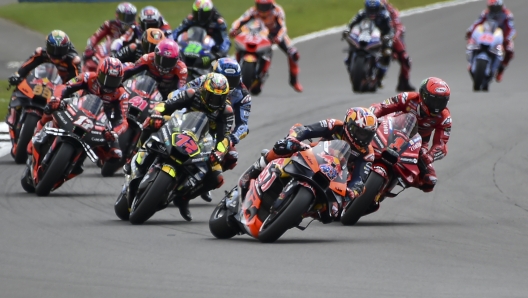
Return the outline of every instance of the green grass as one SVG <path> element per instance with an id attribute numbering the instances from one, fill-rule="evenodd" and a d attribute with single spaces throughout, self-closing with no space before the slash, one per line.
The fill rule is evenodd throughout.
<path id="1" fill-rule="evenodd" d="M 114 18 L 114 11 L 117 3 L 66 3 L 16 3 L 0 7 L 0 17 L 10 20 L 20 25 L 44 34 L 44 35 L 55 29 L 61 29 L 68 34 L 79 51 L 83 51 L 87 40 L 105 20 Z M 279 0 L 278 2 L 285 10 L 288 33 L 291 38 L 327 28 L 347 23 L 363 5 L 364 1 L 360 0 Z M 192 0 L 184 0 L 182 1 L 135 1 L 134 5 L 139 9 L 147 5 L 152 5 L 158 8 L 170 24 L 172 28 L 176 28 L 185 17 L 191 12 Z M 233 22 L 249 7 L 255 3 L 251 0 L 215 0 L 214 3 L 227 22 L 229 29 Z M 443 0 L 390 0 L 400 10 L 442 1 Z M 8 83 L 3 79 L 0 83 L 0 122 L 4 119 L 9 98 L 11 92 L 5 90 Z"/>

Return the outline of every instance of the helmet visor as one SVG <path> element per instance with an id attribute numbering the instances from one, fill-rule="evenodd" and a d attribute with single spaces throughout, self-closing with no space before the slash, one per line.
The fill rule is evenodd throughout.
<path id="1" fill-rule="evenodd" d="M 271 10 L 272 10 L 273 6 L 273 4 L 271 3 L 267 3 L 265 4 L 256 4 L 256 7 L 258 11 L 263 12 L 267 12 Z"/>
<path id="2" fill-rule="evenodd" d="M 168 73 L 176 66 L 178 58 L 172 58 L 164 57 L 160 55 L 155 55 L 155 61 L 156 65 L 161 72 Z"/>
<path id="3" fill-rule="evenodd" d="M 427 95 L 429 96 L 424 96 L 424 102 L 428 109 L 431 114 L 438 114 L 442 112 L 446 107 L 449 99 L 449 97 L 441 96 Z"/>
<path id="4" fill-rule="evenodd" d="M 98 77 L 98 81 L 100 85 L 104 88 L 109 89 L 115 89 L 119 87 L 121 85 L 122 81 L 122 77 L 111 76 L 106 74 L 102 72 L 99 72 Z"/>
<path id="5" fill-rule="evenodd" d="M 214 94 L 205 90 L 204 89 L 204 93 L 203 98 L 205 102 L 210 109 L 216 110 L 222 107 L 224 104 L 226 100 L 227 96 L 227 94 L 220 95 Z"/>
<path id="6" fill-rule="evenodd" d="M 69 50 L 67 46 L 59 46 L 48 44 L 47 43 L 46 51 L 48 55 L 52 58 L 56 59 L 60 59 L 68 54 L 68 50 Z"/>
<path id="7" fill-rule="evenodd" d="M 367 6 L 365 10 L 367 15 L 370 17 L 373 17 L 377 15 L 380 11 L 381 7 L 377 6 Z"/>
<path id="8" fill-rule="evenodd" d="M 193 11 L 193 18 L 197 23 L 201 24 L 205 24 L 211 19 L 213 11 L 212 10 L 206 11 L 200 9 L 196 11 Z"/>
<path id="9" fill-rule="evenodd" d="M 502 6 L 500 5 L 491 5 L 487 8 L 489 8 L 489 12 L 493 14 L 496 14 L 501 12 L 502 10 Z"/>
<path id="10" fill-rule="evenodd" d="M 375 134 L 375 131 L 373 130 L 362 128 L 356 125 L 357 124 L 353 121 L 348 121 L 347 126 L 348 131 L 350 135 L 357 144 L 361 146 L 366 146 L 370 144 Z"/>
<path id="11" fill-rule="evenodd" d="M 135 19 L 135 14 L 133 14 L 129 12 L 118 12 L 117 15 L 117 19 L 123 23 L 128 24 L 130 25 L 134 23 Z"/>

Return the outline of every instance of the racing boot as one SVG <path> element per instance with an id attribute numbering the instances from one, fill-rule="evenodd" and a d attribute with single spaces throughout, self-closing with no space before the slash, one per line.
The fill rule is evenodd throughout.
<path id="1" fill-rule="evenodd" d="M 206 192 L 201 194 L 200 196 L 203 200 L 207 202 L 211 202 L 212 200 L 212 196 L 210 191 L 208 191 Z"/>
<path id="2" fill-rule="evenodd" d="M 185 198 L 181 198 L 174 201 L 174 206 L 175 204 L 178 208 L 181 215 L 185 220 L 190 222 L 193 219 L 190 211 L 188 207 L 189 205 L 189 199 Z"/>
<path id="3" fill-rule="evenodd" d="M 376 76 L 376 84 L 378 88 L 383 88 L 383 84 L 382 82 L 386 73 L 386 69 L 379 67 Z"/>
<path id="4" fill-rule="evenodd" d="M 502 81 L 503 73 L 505 69 L 505 67 L 502 63 L 499 67 L 499 68 L 496 75 L 496 81 L 500 83 Z"/>
<path id="5" fill-rule="evenodd" d="M 302 92 L 303 88 L 301 84 L 300 84 L 298 80 L 299 68 L 297 62 L 298 61 L 300 57 L 298 52 L 296 48 L 293 47 L 288 50 L 288 59 L 290 74 L 289 84 L 293 87 L 294 90 L 298 92 Z"/>
<path id="6" fill-rule="evenodd" d="M 396 90 L 398 92 L 412 92 L 416 90 L 416 88 L 410 84 L 409 79 L 402 76 L 400 76 Z"/>

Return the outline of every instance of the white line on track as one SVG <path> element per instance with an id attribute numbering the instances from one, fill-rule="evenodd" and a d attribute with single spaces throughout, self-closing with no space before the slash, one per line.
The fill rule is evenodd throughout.
<path id="1" fill-rule="evenodd" d="M 483 0 L 454 0 L 452 1 L 442 2 L 429 5 L 406 10 L 400 11 L 400 17 L 404 17 L 436 10 L 448 7 L 456 6 L 465 4 L 473 2 L 481 1 Z M 328 35 L 338 33 L 342 31 L 346 25 L 343 25 L 334 27 L 315 32 L 292 39 L 292 43 L 295 44 L 304 42 Z M 2 142 L 3 138 L 0 136 L 0 157 L 8 154 L 11 146 L 11 142 Z M 0 123 L 0 133 L 7 133 L 7 125 L 4 123 Z M 7 64 L 12 67 L 19 64 L 19 61 L 14 61 Z M 277 49 L 275 44 L 272 49 Z"/>

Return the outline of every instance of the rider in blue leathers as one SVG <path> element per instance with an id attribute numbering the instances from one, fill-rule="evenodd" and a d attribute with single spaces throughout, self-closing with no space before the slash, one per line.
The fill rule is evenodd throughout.
<path id="1" fill-rule="evenodd" d="M 213 38 L 215 42 L 215 46 L 211 49 L 211 53 L 217 57 L 215 58 L 226 57 L 232 42 L 229 39 L 227 31 L 227 26 L 224 19 L 213 5 L 212 0 L 196 0 L 193 5 L 193 12 L 186 17 L 182 22 L 179 27 L 175 29 L 170 37 L 174 40 L 177 41 L 179 35 L 186 31 L 193 26 L 198 26 L 204 28 L 207 32 L 207 34 Z"/>
<path id="2" fill-rule="evenodd" d="M 231 146 L 228 153 L 224 159 L 223 170 L 233 169 L 236 165 L 238 160 L 238 153 L 234 147 L 242 139 L 249 133 L 248 124 L 251 108 L 251 96 L 247 88 L 241 81 L 241 70 L 240 66 L 236 60 L 231 58 L 220 58 L 217 62 L 213 63 L 213 72 L 223 74 L 228 80 L 230 88 L 230 92 L 227 99 L 232 106 L 235 117 L 235 121 L 232 132 L 229 136 L 231 142 Z M 190 88 L 196 88 L 201 86 L 205 80 L 206 74 L 187 83 L 184 87 L 179 89 L 181 91 Z M 201 196 L 205 201 L 211 201 L 210 192 Z"/>

